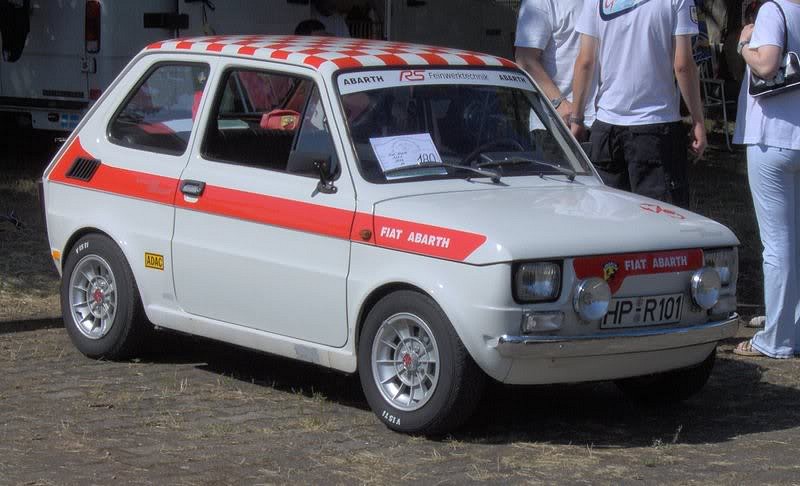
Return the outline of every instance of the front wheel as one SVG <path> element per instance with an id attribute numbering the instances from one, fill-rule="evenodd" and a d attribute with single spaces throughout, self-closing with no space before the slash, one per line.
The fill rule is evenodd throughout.
<path id="1" fill-rule="evenodd" d="M 66 329 L 76 347 L 85 355 L 94 358 L 119 359 L 125 358 L 137 351 L 148 330 L 146 322 L 132 272 L 121 250 L 109 237 L 97 234 L 90 234 L 79 239 L 67 255 L 61 283 L 61 301 L 62 313 Z"/>
<path id="2" fill-rule="evenodd" d="M 661 373 L 618 380 L 615 383 L 624 393 L 638 401 L 648 404 L 655 405 L 676 403 L 687 399 L 701 390 L 708 380 L 715 364 L 716 352 L 716 347 L 704 361 L 694 366 Z"/>
<path id="3" fill-rule="evenodd" d="M 432 299 L 414 291 L 399 291 L 382 298 L 368 314 L 360 337 L 358 355 L 360 380 L 366 397 L 373 411 L 390 428 L 399 432 L 439 434 L 452 430 L 465 421 L 473 412 L 483 389 L 485 377 L 470 356 L 444 313 Z"/>

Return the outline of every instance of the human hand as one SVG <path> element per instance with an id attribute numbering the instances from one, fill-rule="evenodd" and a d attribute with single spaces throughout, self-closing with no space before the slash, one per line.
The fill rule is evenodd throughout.
<path id="1" fill-rule="evenodd" d="M 583 142 L 588 139 L 586 127 L 582 123 L 572 122 L 570 125 L 570 129 L 573 135 L 574 135 L 578 142 Z"/>
<path id="2" fill-rule="evenodd" d="M 695 162 L 701 159 L 706 148 L 707 143 L 706 131 L 704 121 L 694 122 L 690 134 L 690 149 L 696 157 Z"/>
<path id="3" fill-rule="evenodd" d="M 569 120 L 571 114 L 573 110 L 573 105 L 569 100 L 564 99 L 559 105 L 556 111 L 568 126 L 570 125 Z"/>
<path id="4" fill-rule="evenodd" d="M 753 32 L 754 28 L 754 24 L 749 24 L 744 26 L 740 34 L 739 41 L 740 42 L 749 42 L 751 39 Z"/>

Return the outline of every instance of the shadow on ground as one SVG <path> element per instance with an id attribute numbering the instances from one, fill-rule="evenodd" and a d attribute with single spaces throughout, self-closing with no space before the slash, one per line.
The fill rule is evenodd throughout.
<path id="1" fill-rule="evenodd" d="M 782 383 L 798 376 L 798 360 L 778 361 L 732 357 L 730 343 L 720 347 L 715 369 L 708 384 L 699 394 L 683 404 L 658 407 L 647 407 L 630 402 L 611 382 L 537 386 L 507 386 L 496 383 L 489 383 L 476 413 L 459 431 L 443 439 L 490 444 L 504 444 L 516 442 L 534 442 L 556 444 L 591 444 L 595 447 L 628 448 L 677 443 L 690 444 L 722 443 L 742 435 L 788 429 L 800 426 L 800 388 Z M 198 369 L 242 381 L 310 397 L 321 393 L 329 402 L 362 410 L 368 409 L 357 375 L 349 376 L 308 364 L 255 352 L 230 345 L 164 332 L 158 348 L 142 358 L 142 362 L 165 363 L 197 363 Z M 765 380 L 764 371 L 769 371 L 769 381 Z"/>

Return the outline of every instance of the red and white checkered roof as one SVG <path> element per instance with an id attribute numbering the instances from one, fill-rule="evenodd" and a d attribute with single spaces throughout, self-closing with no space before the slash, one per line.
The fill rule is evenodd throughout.
<path id="1" fill-rule="evenodd" d="M 341 69 L 364 67 L 403 66 L 475 66 L 516 67 L 513 62 L 496 56 L 463 50 L 406 43 L 330 37 L 249 35 L 245 36 L 211 36 L 169 40 L 153 43 L 145 49 L 178 52 L 210 52 L 240 57 L 279 61 L 296 65 L 308 66 L 326 73 L 331 73 Z"/>

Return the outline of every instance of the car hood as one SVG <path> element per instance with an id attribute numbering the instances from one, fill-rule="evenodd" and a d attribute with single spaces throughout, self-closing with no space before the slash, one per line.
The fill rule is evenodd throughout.
<path id="1" fill-rule="evenodd" d="M 374 208 L 374 242 L 381 246 L 475 264 L 486 264 L 516 260 L 569 257 L 575 256 L 739 245 L 737 238 L 727 227 L 707 218 L 662 202 L 599 185 L 581 185 L 576 183 L 567 185 L 494 189 L 406 196 L 377 202 Z"/>

